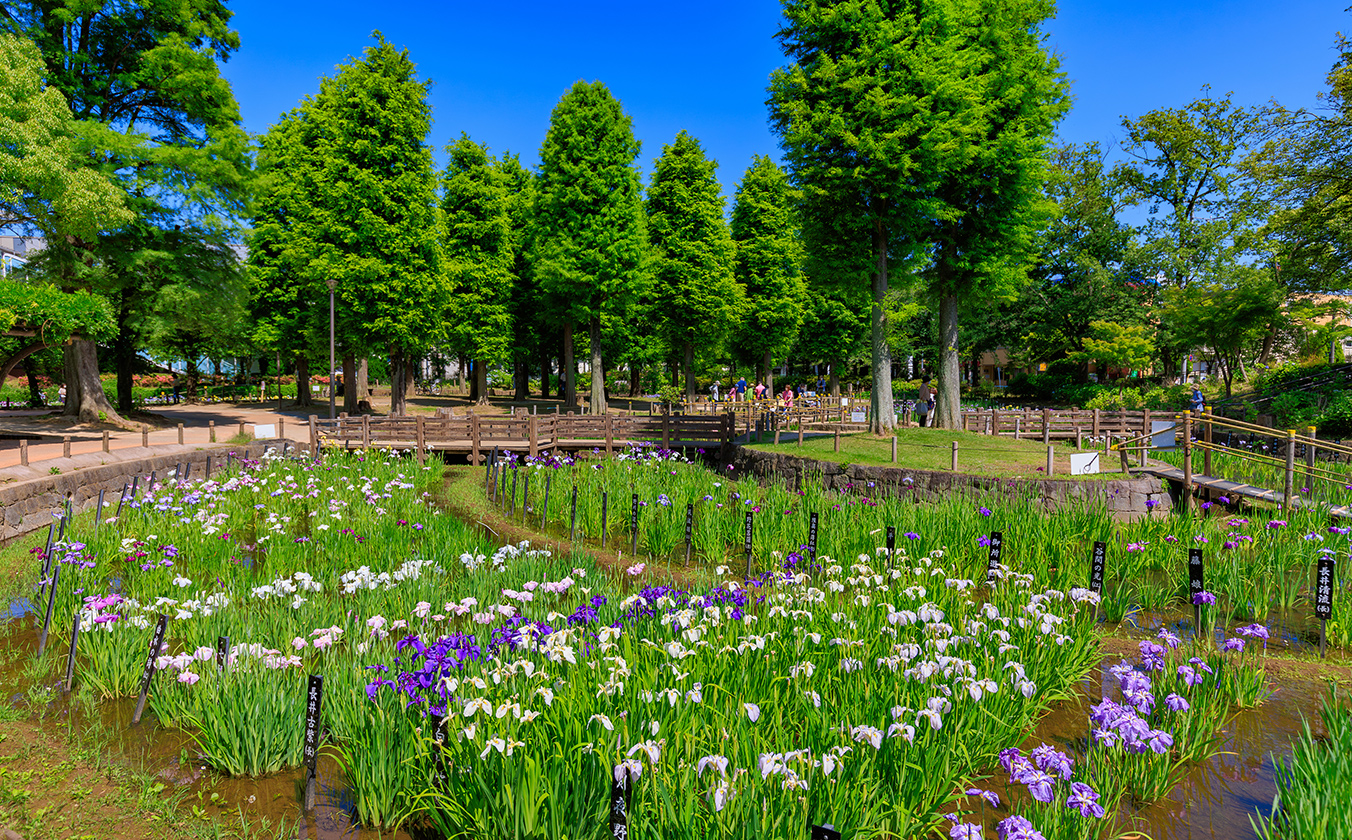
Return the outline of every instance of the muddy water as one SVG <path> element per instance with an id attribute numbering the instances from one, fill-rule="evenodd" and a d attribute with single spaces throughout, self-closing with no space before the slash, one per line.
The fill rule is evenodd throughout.
<path id="1" fill-rule="evenodd" d="M 31 691 L 12 694 L 3 700 L 35 717 L 40 714 L 48 731 L 82 730 L 94 724 L 107 734 L 110 748 L 123 763 L 157 778 L 169 791 L 189 797 L 184 801 L 202 808 L 228 825 L 238 825 L 240 810 L 252 825 L 266 819 L 272 827 L 270 837 L 284 824 L 287 832 L 276 835 L 308 840 L 410 840 L 409 833 L 367 830 L 353 824 L 355 802 L 338 763 L 329 755 L 321 754 L 317 769 L 316 807 L 308 814 L 302 812 L 304 770 L 294 769 L 258 778 L 237 778 L 222 776 L 203 765 L 191 737 L 185 731 L 161 726 L 148 708 L 140 724 L 132 724 L 135 699 L 121 698 L 99 702 L 92 711 L 73 701 L 73 697 L 62 692 L 60 682 L 50 677 L 38 684 L 52 687 L 51 699 L 40 709 L 34 704 Z M 20 673 L 36 651 L 37 632 L 25 629 L 0 639 L 0 644 L 23 651 L 16 661 L 0 668 L 0 685 L 11 686 L 21 683 Z M 56 643 L 63 669 L 68 640 Z"/>

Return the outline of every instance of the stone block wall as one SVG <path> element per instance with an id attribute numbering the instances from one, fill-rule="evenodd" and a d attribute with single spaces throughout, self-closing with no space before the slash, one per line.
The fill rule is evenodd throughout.
<path id="1" fill-rule="evenodd" d="M 734 446 L 730 462 L 737 475 L 749 474 L 759 479 L 777 478 L 797 487 L 806 479 L 816 478 L 832 489 L 879 497 L 907 497 L 922 501 L 963 493 L 1010 493 L 1029 496 L 1040 500 L 1049 512 L 1071 503 L 1103 500 L 1115 518 L 1131 520 L 1172 509 L 1172 500 L 1163 481 L 1152 476 L 1115 479 L 997 478 L 942 471 L 910 469 L 902 467 L 850 465 Z"/>

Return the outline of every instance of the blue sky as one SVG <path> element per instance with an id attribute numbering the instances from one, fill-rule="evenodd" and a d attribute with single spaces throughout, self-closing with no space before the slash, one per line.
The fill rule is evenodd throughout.
<path id="1" fill-rule="evenodd" d="M 729 195 L 755 153 L 779 155 L 764 105 L 767 76 L 784 61 L 773 36 L 780 22 L 776 0 L 687 1 L 682 3 L 548 2 L 322 2 L 235 0 L 230 3 L 243 45 L 226 66 L 249 132 L 263 132 L 280 114 L 317 89 L 319 79 L 370 43 L 373 29 L 409 51 L 424 78 L 432 79 L 433 133 L 429 141 L 438 151 L 463 131 L 495 152 L 512 151 L 534 166 L 553 106 L 575 80 L 605 81 L 633 117 L 644 170 L 680 129 L 691 131 L 720 164 L 719 177 Z M 1065 0 L 1046 30 L 1070 80 L 1074 107 L 1059 129 L 1063 140 L 1113 143 L 1120 135 L 1120 117 L 1190 102 L 1207 83 L 1218 93 L 1234 91 L 1237 102 L 1256 104 L 1273 98 L 1287 106 L 1313 107 L 1335 55 L 1334 36 L 1352 17 L 1343 11 L 1347 1 L 1286 0 L 1092 2 Z"/>

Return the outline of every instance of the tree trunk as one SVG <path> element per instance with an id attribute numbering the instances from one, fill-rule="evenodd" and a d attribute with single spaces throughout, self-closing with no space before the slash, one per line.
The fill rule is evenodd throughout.
<path id="1" fill-rule="evenodd" d="M 466 360 L 462 355 L 457 358 L 457 393 L 463 395 L 465 392 L 466 376 L 465 378 Z"/>
<path id="2" fill-rule="evenodd" d="M 641 368 L 631 360 L 628 364 L 630 378 L 629 397 L 632 398 L 639 396 L 640 388 L 641 384 L 640 380 L 641 376 Z"/>
<path id="3" fill-rule="evenodd" d="M 763 381 L 766 387 L 766 391 L 767 395 L 773 396 L 775 392 L 773 378 L 773 362 L 770 351 L 764 353 L 763 362 L 763 368 L 764 376 Z"/>
<path id="4" fill-rule="evenodd" d="M 939 285 L 943 290 L 940 302 L 940 343 L 937 364 L 938 381 L 935 397 L 936 403 L 931 424 L 938 428 L 961 429 L 960 402 L 960 379 L 958 345 L 959 338 L 958 301 L 957 295 L 948 290 L 952 288 L 948 278 L 944 278 Z"/>
<path id="5" fill-rule="evenodd" d="M 875 434 L 883 434 L 895 428 L 895 415 L 892 388 L 891 353 L 889 344 L 890 324 L 884 303 L 888 287 L 887 250 L 887 240 L 880 217 L 874 221 L 873 240 L 876 264 L 872 287 L 873 299 L 872 308 L 872 415 L 870 429 Z"/>
<path id="6" fill-rule="evenodd" d="M 421 365 L 419 364 L 422 358 L 415 358 L 408 354 L 405 359 L 405 376 L 403 381 L 405 398 L 416 393 L 415 388 L 417 377 L 420 371 Z"/>
<path id="7" fill-rule="evenodd" d="M 298 354 L 295 362 L 297 397 L 295 406 L 302 407 L 313 405 L 310 387 L 310 374 L 308 366 L 308 359 L 305 354 Z M 283 375 L 284 368 L 280 368 L 277 374 L 279 378 Z"/>
<path id="8" fill-rule="evenodd" d="M 474 388 L 477 394 L 477 398 L 474 402 L 478 405 L 487 405 L 489 401 L 488 397 L 487 366 L 482 358 L 473 360 Z"/>
<path id="9" fill-rule="evenodd" d="M 1270 324 L 1268 329 L 1263 338 L 1262 347 L 1258 360 L 1259 365 L 1265 365 L 1269 363 L 1273 352 L 1277 328 L 1275 321 Z"/>
<path id="10" fill-rule="evenodd" d="M 113 345 L 116 378 L 117 406 L 119 411 L 128 413 L 134 410 L 134 378 L 136 354 L 135 340 L 128 325 L 130 310 L 128 302 L 128 294 L 125 290 L 119 295 L 120 303 L 117 316 L 118 331 Z"/>
<path id="11" fill-rule="evenodd" d="M 357 366 L 356 378 L 357 402 L 368 400 L 370 391 L 369 380 L 369 358 L 363 357 L 358 361 Z"/>
<path id="12" fill-rule="evenodd" d="M 829 383 L 828 381 L 829 392 L 833 400 L 837 400 L 837 406 L 840 395 L 840 383 L 837 371 L 838 363 L 832 362 L 829 366 Z"/>
<path id="13" fill-rule="evenodd" d="M 43 403 L 43 395 L 39 386 L 34 367 L 31 358 L 26 357 L 22 362 L 23 369 L 26 375 L 30 398 L 30 404 L 34 407 L 40 407 Z"/>
<path id="14" fill-rule="evenodd" d="M 125 427 L 126 422 L 107 398 L 99 378 L 97 347 L 94 342 L 84 339 L 75 339 L 63 349 L 67 378 L 67 394 L 64 415 L 78 417 L 79 421 L 88 423 L 104 421 Z"/>
<path id="15" fill-rule="evenodd" d="M 343 374 L 342 378 L 343 388 L 343 394 L 342 411 L 350 415 L 355 415 L 357 411 L 357 404 L 361 396 L 356 382 L 357 368 L 355 356 L 351 353 L 347 353 L 342 356 Z"/>
<path id="16" fill-rule="evenodd" d="M 605 388 L 603 355 L 602 350 L 601 324 L 599 316 L 591 319 L 589 334 L 589 340 L 591 359 L 591 379 L 590 414 L 606 414 L 608 410 Z"/>
<path id="17" fill-rule="evenodd" d="M 683 347 L 684 353 L 685 383 L 684 390 L 686 403 L 693 402 L 696 391 L 694 368 L 694 346 L 693 341 L 686 340 Z"/>
<path id="18" fill-rule="evenodd" d="M 551 391 L 550 382 L 551 368 L 552 366 L 549 354 L 545 351 L 543 341 L 540 348 L 541 383 L 541 395 L 542 399 L 548 399 Z"/>
<path id="19" fill-rule="evenodd" d="M 407 409 L 407 393 L 404 384 L 406 380 L 405 372 L 407 361 L 404 353 L 399 350 L 393 350 L 390 354 L 391 363 L 390 368 L 391 405 L 390 412 L 391 416 L 401 416 L 405 414 Z"/>
<path id="20" fill-rule="evenodd" d="M 469 360 L 468 364 L 470 372 L 469 379 L 469 391 L 468 398 L 473 403 L 477 404 L 484 398 L 479 389 L 479 385 L 478 368 L 479 364 L 478 360 Z"/>
<path id="21" fill-rule="evenodd" d="M 516 355 L 513 364 L 515 387 L 514 399 L 518 401 L 529 401 L 529 366 L 528 359 L 523 355 Z"/>
<path id="22" fill-rule="evenodd" d="M 576 372 L 574 358 L 574 324 L 570 321 L 564 325 L 563 340 L 563 356 L 560 374 L 562 381 L 562 395 L 565 408 L 572 408 L 576 406 Z"/>

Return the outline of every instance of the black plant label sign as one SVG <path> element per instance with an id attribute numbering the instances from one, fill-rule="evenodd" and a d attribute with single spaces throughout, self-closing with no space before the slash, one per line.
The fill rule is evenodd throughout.
<path id="1" fill-rule="evenodd" d="M 1327 620 L 1331 618 L 1332 612 L 1335 559 L 1330 555 L 1321 555 L 1318 561 L 1316 575 L 1315 614 L 1318 619 Z"/>
<path id="2" fill-rule="evenodd" d="M 167 628 L 168 615 L 160 614 L 155 630 L 152 635 L 147 658 L 141 679 L 142 693 L 147 691 L 155 670 L 155 663 L 163 643 Z"/>
<path id="3" fill-rule="evenodd" d="M 628 816 L 630 801 L 630 790 L 628 785 L 619 781 L 612 781 L 610 793 L 609 822 L 610 836 L 619 840 L 628 840 Z M 627 770 L 623 777 L 628 781 Z"/>
<path id="4" fill-rule="evenodd" d="M 431 714 L 429 720 L 431 727 L 435 760 L 433 770 L 433 780 L 438 790 L 447 791 L 448 781 L 444 753 L 444 745 L 449 737 L 447 720 L 443 715 Z"/>
<path id="5" fill-rule="evenodd" d="M 1091 565 L 1090 588 L 1093 592 L 1101 594 L 1103 585 L 1106 565 L 1106 543 L 1102 541 L 1096 541 L 1094 545 Z"/>
<path id="6" fill-rule="evenodd" d="M 320 719 L 323 685 L 323 677 L 318 675 L 308 676 L 304 738 L 304 760 L 310 775 L 314 776 L 317 771 L 317 760 L 320 738 Z"/>
<path id="7" fill-rule="evenodd" d="M 809 518 L 808 548 L 811 560 L 815 562 L 817 554 L 818 520 L 818 513 L 812 512 Z"/>
<path id="8" fill-rule="evenodd" d="M 1188 566 L 1190 595 L 1194 596 L 1204 590 L 1203 551 L 1199 548 L 1189 549 L 1189 559 Z"/>
<path id="9" fill-rule="evenodd" d="M 693 520 L 693 504 L 687 504 L 685 523 L 685 541 L 688 546 L 691 542 L 692 538 Z"/>
<path id="10" fill-rule="evenodd" d="M 895 527 L 889 525 L 886 529 L 886 546 L 889 558 L 893 555 L 895 549 L 896 531 Z"/>
<path id="11" fill-rule="evenodd" d="M 745 514 L 744 537 L 744 549 L 747 555 L 752 554 L 753 536 L 753 512 L 749 511 Z"/>
<path id="12" fill-rule="evenodd" d="M 831 827 L 825 826 L 811 825 L 811 840 L 841 840 L 842 836 L 840 832 Z"/>
<path id="13" fill-rule="evenodd" d="M 636 493 L 632 494 L 631 505 L 631 532 L 637 530 L 638 517 L 639 513 L 639 497 Z"/>
<path id="14" fill-rule="evenodd" d="M 989 542 L 989 552 L 987 576 L 987 583 L 991 582 L 995 579 L 996 571 L 996 567 L 1001 563 L 1001 559 L 1003 544 L 1003 536 L 1002 532 L 997 531 L 990 533 Z"/>
<path id="15" fill-rule="evenodd" d="M 217 668 L 223 670 L 226 666 L 229 655 L 230 647 L 229 637 L 225 636 L 219 636 L 216 643 L 215 654 Z"/>

